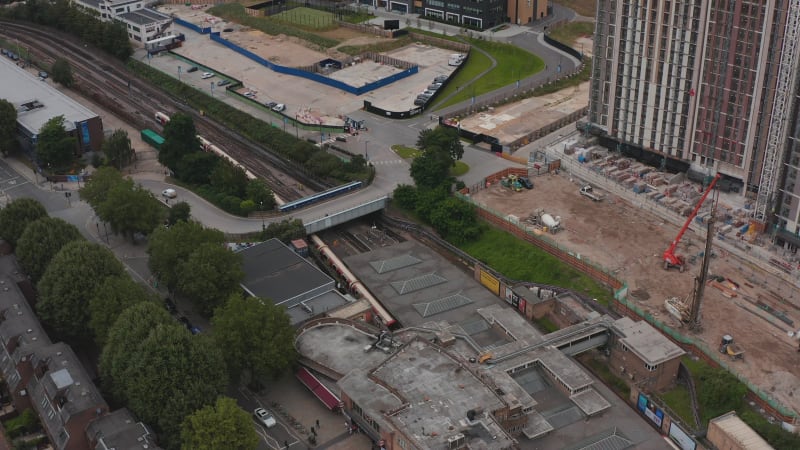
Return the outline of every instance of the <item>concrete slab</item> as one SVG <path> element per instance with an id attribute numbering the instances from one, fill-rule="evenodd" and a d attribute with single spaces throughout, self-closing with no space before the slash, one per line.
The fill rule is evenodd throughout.
<path id="1" fill-rule="evenodd" d="M 460 121 L 461 128 L 477 133 L 481 133 L 496 137 L 504 144 L 515 141 L 531 132 L 563 118 L 587 106 L 589 97 L 589 82 L 580 85 L 573 89 L 566 89 L 550 94 L 539 97 L 533 97 L 498 107 L 465 118 Z"/>
<path id="2" fill-rule="evenodd" d="M 596 391 L 590 388 L 569 398 L 587 415 L 591 416 L 599 413 L 611 407 L 611 404 Z"/>

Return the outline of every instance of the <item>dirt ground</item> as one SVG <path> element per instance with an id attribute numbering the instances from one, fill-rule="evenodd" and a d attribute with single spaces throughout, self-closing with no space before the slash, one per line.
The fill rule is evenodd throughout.
<path id="1" fill-rule="evenodd" d="M 487 111 L 470 116 L 461 120 L 461 127 L 472 132 L 487 134 L 497 138 L 504 143 L 513 142 L 535 130 L 557 121 L 585 107 L 588 103 L 590 83 L 586 82 L 574 88 L 570 88 L 539 97 L 533 97 L 491 109 Z"/>
<path id="2" fill-rule="evenodd" d="M 578 194 L 579 183 L 563 173 L 559 175 L 533 176 L 535 187 L 532 191 L 513 192 L 497 184 L 473 194 L 475 200 L 498 211 L 517 216 L 521 223 L 539 208 L 554 216 L 561 216 L 563 230 L 555 234 L 544 235 L 579 256 L 606 268 L 628 283 L 630 299 L 638 306 L 671 327 L 677 328 L 681 325 L 664 308 L 665 299 L 672 297 L 686 298 L 692 293 L 693 279 L 700 269 L 700 261 L 689 265 L 685 273 L 679 273 L 676 268 L 666 272 L 662 265 L 662 254 L 677 234 L 678 228 L 612 194 L 607 194 L 604 202 L 594 202 Z M 800 296 L 789 284 L 719 249 L 717 258 L 712 258 L 709 273 L 724 276 L 741 285 L 734 299 L 726 298 L 721 291 L 711 286 L 706 288 L 701 311 L 702 330 L 695 333 L 681 328 L 682 333 L 702 342 L 712 352 L 716 352 L 722 335 L 730 333 L 746 352 L 744 360 L 730 361 L 724 356 L 723 361 L 753 384 L 795 411 L 800 411 L 800 355 L 797 351 L 798 342 L 787 334 L 792 328 L 754 305 L 759 299 L 777 309 L 785 311 L 794 322 L 796 332 L 800 318 Z M 703 250 L 704 240 L 690 231 L 683 237 L 678 254 L 695 255 Z M 786 303 L 778 301 L 769 291 L 783 298 Z"/>

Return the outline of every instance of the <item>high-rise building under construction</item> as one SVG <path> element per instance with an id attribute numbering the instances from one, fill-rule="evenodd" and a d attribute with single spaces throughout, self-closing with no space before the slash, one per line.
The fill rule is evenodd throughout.
<path id="1" fill-rule="evenodd" d="M 670 168 L 708 175 L 722 173 L 727 184 L 752 200 L 753 218 L 788 245 L 800 245 L 800 112 L 798 77 L 800 70 L 800 0 L 598 0 L 589 114 L 589 127 L 601 136 L 606 145 L 650 161 L 659 161 Z"/>

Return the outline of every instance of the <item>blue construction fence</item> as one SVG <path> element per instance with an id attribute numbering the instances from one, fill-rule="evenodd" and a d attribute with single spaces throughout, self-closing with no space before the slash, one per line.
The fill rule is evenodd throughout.
<path id="1" fill-rule="evenodd" d="M 221 37 L 219 32 L 210 32 L 210 38 L 214 41 L 276 72 L 307 79 L 336 88 L 355 95 L 360 95 L 385 86 L 397 81 L 418 73 L 419 69 L 416 65 L 403 71 L 377 81 L 359 87 L 355 87 L 343 82 L 326 77 L 322 75 L 295 68 L 283 66 L 273 63 Z M 194 30 L 203 30 L 196 26 Z"/>

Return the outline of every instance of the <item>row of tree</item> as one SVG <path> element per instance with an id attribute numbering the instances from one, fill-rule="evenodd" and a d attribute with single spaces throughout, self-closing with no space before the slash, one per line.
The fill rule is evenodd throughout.
<path id="1" fill-rule="evenodd" d="M 94 210 L 98 218 L 110 225 L 114 233 L 121 234 L 132 240 L 135 234 L 149 235 L 162 223 L 167 215 L 166 211 L 152 193 L 138 185 L 131 178 L 124 178 L 118 170 L 112 167 L 102 167 L 95 171 L 80 191 L 81 198 L 86 201 Z M 186 207 L 181 207 L 179 211 L 186 211 L 187 216 L 182 219 L 188 219 L 188 212 Z"/>
<path id="2" fill-rule="evenodd" d="M 0 236 L 14 246 L 20 266 L 36 284 L 39 296 L 36 306 L 37 316 L 59 337 L 78 347 L 90 342 L 101 348 L 100 371 L 104 395 L 130 408 L 137 416 L 155 429 L 166 449 L 252 449 L 258 440 L 249 415 L 237 407 L 234 400 L 222 396 L 228 383 L 260 381 L 276 377 L 294 364 L 296 357 L 293 342 L 294 333 L 286 311 L 266 299 L 244 298 L 230 282 L 226 290 L 215 272 L 199 266 L 220 261 L 229 275 L 241 272 L 236 255 L 223 248 L 221 232 L 206 229 L 195 223 L 180 221 L 170 229 L 160 227 L 149 251 L 154 257 L 154 267 L 164 268 L 170 262 L 181 269 L 168 270 L 174 284 L 196 293 L 203 289 L 213 289 L 217 296 L 212 318 L 213 336 L 193 335 L 167 312 L 159 298 L 142 285 L 133 281 L 113 254 L 104 247 L 86 241 L 75 226 L 49 216 L 36 200 L 24 198 L 14 201 L 0 211 Z M 192 276 L 194 287 L 183 280 L 182 276 Z M 198 303 L 207 311 L 212 310 L 212 303 Z"/>
<path id="3" fill-rule="evenodd" d="M 61 30 L 77 37 L 83 41 L 101 49 L 121 60 L 127 60 L 133 53 L 133 48 L 131 44 L 124 24 L 117 21 L 102 21 L 98 16 L 97 12 L 73 6 L 69 0 L 28 0 L 24 2 L 18 2 L 13 8 L 0 8 L 0 17 L 29 21 Z"/>
<path id="4" fill-rule="evenodd" d="M 463 148 L 456 129 L 441 126 L 434 129 L 423 130 L 418 136 L 417 147 L 422 153 L 413 160 L 409 170 L 416 186 L 400 185 L 394 191 L 393 199 L 399 207 L 415 213 L 423 221 L 431 225 L 441 236 L 454 243 L 464 242 L 478 238 L 482 232 L 482 227 L 478 220 L 473 206 L 450 195 L 453 186 L 458 186 L 457 182 L 449 173 L 451 168 L 463 155 Z"/>
<path id="5" fill-rule="evenodd" d="M 164 141 L 158 153 L 159 162 L 170 168 L 179 180 L 198 187 L 201 193 L 228 212 L 242 215 L 246 215 L 255 210 L 272 210 L 276 204 L 274 194 L 262 179 L 248 179 L 245 170 L 220 157 L 213 153 L 202 151 L 194 123 L 191 117 L 182 113 L 175 113 L 165 126 L 163 133 Z"/>

